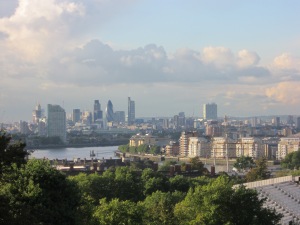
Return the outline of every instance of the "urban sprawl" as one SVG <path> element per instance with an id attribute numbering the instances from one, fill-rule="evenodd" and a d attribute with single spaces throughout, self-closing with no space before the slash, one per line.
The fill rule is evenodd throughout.
<path id="1" fill-rule="evenodd" d="M 300 127 L 300 117 L 291 115 L 283 116 L 271 116 L 247 118 L 218 117 L 217 108 L 217 104 L 211 103 L 203 105 L 203 118 L 185 117 L 185 112 L 180 112 L 172 118 L 136 118 L 135 113 L 135 102 L 128 96 L 128 109 L 127 114 L 123 111 L 114 111 L 112 101 L 108 101 L 105 111 L 103 113 L 99 100 L 94 101 L 93 111 L 82 111 L 79 109 L 73 109 L 72 114 L 68 117 L 65 111 L 60 105 L 47 104 L 47 116 L 44 115 L 42 107 L 38 103 L 32 114 L 33 117 L 31 122 L 22 121 L 12 124 L 1 123 L 1 129 L 9 133 L 24 135 L 28 148 L 43 147 L 43 143 L 39 142 L 39 138 L 49 138 L 52 140 L 44 143 L 54 145 L 58 144 L 63 145 L 90 144 L 89 139 L 91 134 L 107 134 L 106 139 L 112 138 L 117 141 L 119 137 L 123 137 L 122 142 L 109 142 L 112 143 L 128 143 L 129 147 L 137 147 L 141 145 L 156 146 L 160 147 L 160 153 L 167 156 L 213 158 L 234 158 L 244 156 L 249 156 L 255 159 L 261 157 L 265 157 L 270 160 L 282 160 L 287 154 L 298 150 L 300 145 Z M 74 136 L 88 136 L 88 138 L 77 142 L 74 141 Z M 101 145 L 101 139 L 100 142 L 94 142 Z"/>

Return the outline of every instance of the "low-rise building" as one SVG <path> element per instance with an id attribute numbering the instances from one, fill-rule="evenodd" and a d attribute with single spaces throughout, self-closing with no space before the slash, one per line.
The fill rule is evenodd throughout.
<path id="1" fill-rule="evenodd" d="M 214 137 L 212 142 L 211 157 L 214 158 L 224 158 L 228 156 L 229 158 L 233 158 L 236 157 L 236 142 L 233 140 L 229 138 L 221 137 Z"/>
<path id="2" fill-rule="evenodd" d="M 276 156 L 276 158 L 280 160 L 280 159 L 284 159 L 286 155 L 292 152 L 298 151 L 300 148 L 300 138 L 281 138 L 278 144 L 278 150 Z"/>
<path id="3" fill-rule="evenodd" d="M 261 139 L 259 138 L 250 137 L 246 138 L 240 138 L 237 143 L 236 146 L 236 157 L 247 156 L 251 157 L 255 159 L 260 157 L 265 156 L 264 151 L 264 145 Z"/>
<path id="4" fill-rule="evenodd" d="M 189 139 L 188 152 L 188 156 L 191 157 L 199 156 L 200 157 L 206 157 L 210 156 L 210 144 L 207 139 L 206 139 L 202 137 L 190 137 Z"/>

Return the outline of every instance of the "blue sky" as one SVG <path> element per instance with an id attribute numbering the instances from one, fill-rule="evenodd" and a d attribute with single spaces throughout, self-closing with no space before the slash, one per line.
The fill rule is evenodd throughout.
<path id="1" fill-rule="evenodd" d="M 172 116 L 183 110 L 188 115 L 202 116 L 202 104 L 209 102 L 217 102 L 220 116 L 245 116 L 287 114 L 299 115 L 300 109 L 300 22 L 300 1 L 227 1 L 133 0 L 42 0 L 0 0 L 0 114 L 5 111 L 4 121 L 30 120 L 32 111 L 37 101 L 45 108 L 48 103 L 64 105 L 68 113 L 74 108 L 91 111 L 94 99 L 99 99 L 103 110 L 109 99 L 114 105 L 114 110 L 127 110 L 127 95 L 136 101 L 136 116 Z"/>

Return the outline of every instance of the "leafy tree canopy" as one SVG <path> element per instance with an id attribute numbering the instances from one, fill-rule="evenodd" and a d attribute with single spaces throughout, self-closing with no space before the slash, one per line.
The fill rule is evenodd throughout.
<path id="1" fill-rule="evenodd" d="M 9 136 L 5 133 L 1 131 L 0 132 L 0 173 L 1 175 L 2 168 L 5 166 L 9 166 L 13 164 L 15 164 L 19 167 L 23 164 L 27 163 L 26 162 L 26 158 L 29 154 L 25 149 L 26 144 L 19 142 L 11 143 L 11 137 Z"/>
<path id="2" fill-rule="evenodd" d="M 262 158 L 257 159 L 255 162 L 255 167 L 250 170 L 246 175 L 246 179 L 248 183 L 249 182 L 266 179 L 270 177 L 270 173 L 268 172 L 267 163 L 267 159 L 262 157 Z"/>
<path id="3" fill-rule="evenodd" d="M 254 162 L 252 157 L 246 156 L 242 156 L 238 158 L 237 159 L 233 166 L 239 171 L 245 171 L 245 170 L 253 168 L 255 166 L 255 162 Z"/>
<path id="4" fill-rule="evenodd" d="M 282 160 L 281 165 L 283 168 L 292 169 L 299 169 L 300 167 L 300 150 L 290 153 Z"/>

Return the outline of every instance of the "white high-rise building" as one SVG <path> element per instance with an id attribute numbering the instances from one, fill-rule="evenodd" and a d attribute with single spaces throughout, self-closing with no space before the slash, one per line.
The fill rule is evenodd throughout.
<path id="1" fill-rule="evenodd" d="M 203 118 L 206 120 L 217 120 L 217 104 L 213 103 L 208 103 L 203 105 Z"/>
<path id="2" fill-rule="evenodd" d="M 48 104 L 48 112 L 47 127 L 47 131 L 48 137 L 60 137 L 61 141 L 65 143 L 66 141 L 66 115 L 65 111 L 61 106 L 57 105 Z"/>

